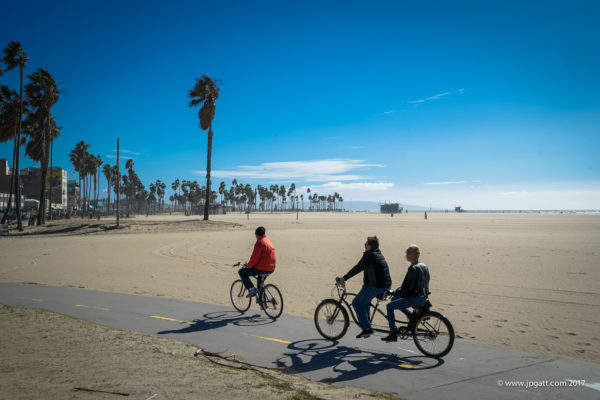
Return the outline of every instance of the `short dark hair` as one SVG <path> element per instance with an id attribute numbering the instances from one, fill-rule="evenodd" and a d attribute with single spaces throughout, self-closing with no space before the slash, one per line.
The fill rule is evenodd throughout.
<path id="1" fill-rule="evenodd" d="M 264 236 L 266 232 L 265 228 L 261 226 L 260 226 L 255 230 L 255 234 L 259 236 Z"/>
<path id="2" fill-rule="evenodd" d="M 377 237 L 378 236 L 371 236 L 367 238 L 367 244 L 369 244 L 373 250 L 379 248 L 379 241 Z"/>

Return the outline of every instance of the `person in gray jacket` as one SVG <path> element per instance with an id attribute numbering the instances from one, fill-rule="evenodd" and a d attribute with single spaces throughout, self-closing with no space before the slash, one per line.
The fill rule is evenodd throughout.
<path id="1" fill-rule="evenodd" d="M 407 308 L 424 305 L 429 294 L 429 286 L 430 274 L 427 266 L 419 261 L 420 253 L 420 248 L 416 245 L 412 245 L 406 249 L 406 260 L 411 263 L 406 274 L 401 287 L 396 290 L 393 294 L 395 298 L 387 304 L 387 315 L 390 331 L 389 335 L 381 340 L 388 342 L 397 341 L 397 335 L 395 321 L 394 310 L 400 310 L 410 319 L 411 312 Z"/>
<path id="2" fill-rule="evenodd" d="M 384 257 L 379 248 L 379 239 L 375 236 L 367 238 L 363 255 L 359 262 L 346 274 L 342 278 L 338 278 L 342 285 L 348 280 L 362 271 L 363 273 L 363 287 L 353 300 L 352 304 L 357 316 L 358 324 L 362 330 L 356 338 L 366 338 L 374 333 L 369 320 L 369 305 L 371 300 L 375 297 L 384 293 L 390 289 L 392 283 L 387 262 Z"/>

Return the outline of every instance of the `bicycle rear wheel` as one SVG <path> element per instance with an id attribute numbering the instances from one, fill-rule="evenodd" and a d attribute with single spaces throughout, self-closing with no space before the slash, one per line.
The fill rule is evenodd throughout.
<path id="1" fill-rule="evenodd" d="M 413 330 L 413 335 L 414 341 L 417 347 L 424 355 L 435 358 L 441 358 L 449 353 L 453 345 L 455 337 L 455 333 L 452 325 L 448 319 L 440 313 L 429 311 L 417 317 Z"/>
<path id="2" fill-rule="evenodd" d="M 233 305 L 236 310 L 242 313 L 246 312 L 250 308 L 251 302 L 251 298 L 247 298 L 248 291 L 241 280 L 235 280 L 232 284 L 230 290 L 230 295 L 231 301 Z"/>
<path id="3" fill-rule="evenodd" d="M 349 318 L 348 313 L 344 307 L 337 301 L 333 299 L 324 299 L 317 307 L 315 311 L 314 318 L 315 325 L 318 331 L 325 339 L 332 340 L 337 340 L 344 336 L 349 326 Z"/>
<path id="4" fill-rule="evenodd" d="M 282 313 L 283 309 L 283 299 L 281 294 L 279 290 L 274 284 L 269 284 L 264 287 L 262 295 L 262 304 L 263 310 L 267 316 L 273 319 L 277 319 Z"/>

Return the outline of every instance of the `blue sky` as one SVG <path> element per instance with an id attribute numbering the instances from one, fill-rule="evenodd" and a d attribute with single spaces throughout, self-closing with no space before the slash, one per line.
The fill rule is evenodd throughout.
<path id="1" fill-rule="evenodd" d="M 50 2 L 21 1 L 3 5 L 0 44 L 19 39 L 30 58 L 26 73 L 46 67 L 59 83 L 62 93 L 53 113 L 63 130 L 55 145 L 55 162 L 75 176 L 67 154 L 80 139 L 91 144 L 90 151 L 114 165 L 116 140 L 119 136 L 124 158 L 133 157 L 136 170 L 146 185 L 158 178 L 170 184 L 175 178 L 203 181 L 206 164 L 206 133 L 198 128 L 197 110 L 189 109 L 187 94 L 197 77 L 205 73 L 223 81 L 214 121 L 213 182 L 230 181 L 235 177 L 250 184 L 291 183 L 323 193 L 339 192 L 348 200 L 395 201 L 443 208 L 496 209 L 600 208 L 600 26 L 600 3 L 593 1 L 452 1 L 346 1 L 294 2 L 202 1 Z M 16 87 L 19 74 L 12 71 L 0 77 L 0 83 Z M 12 146 L 0 143 L 0 157 L 11 159 Z"/>

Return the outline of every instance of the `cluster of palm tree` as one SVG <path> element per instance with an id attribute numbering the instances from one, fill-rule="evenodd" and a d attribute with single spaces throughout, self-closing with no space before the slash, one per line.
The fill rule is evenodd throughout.
<path id="1" fill-rule="evenodd" d="M 309 203 L 309 209 L 313 211 L 334 211 L 343 210 L 343 203 L 344 199 L 336 192 L 332 195 L 319 195 L 316 193 L 310 194 L 311 190 L 308 187 L 307 191 Z"/>
<path id="2" fill-rule="evenodd" d="M 13 140 L 13 151 L 12 170 L 9 197 L 7 207 L 1 222 L 5 223 L 12 206 L 12 198 L 14 194 L 18 229 L 22 231 L 21 208 L 21 187 L 19 173 L 20 154 L 21 146 L 25 146 L 25 154 L 34 161 L 40 162 L 41 168 L 40 202 L 37 217 L 38 224 L 44 224 L 46 216 L 46 181 L 49 162 L 52 158 L 53 141 L 60 133 L 61 128 L 57 126 L 52 113 L 52 108 L 56 103 L 60 94 L 57 83 L 46 69 L 40 68 L 28 77 L 29 81 L 24 87 L 23 79 L 24 69 L 29 58 L 18 41 L 10 41 L 4 51 L 4 56 L 0 61 L 0 75 L 18 67 L 20 72 L 19 93 L 5 85 L 0 85 L 0 142 Z"/>
<path id="3" fill-rule="evenodd" d="M 176 179 L 171 186 L 174 192 L 175 193 L 168 198 L 174 205 L 174 209 L 177 211 L 193 212 L 201 207 L 204 208 L 206 204 L 207 192 L 206 186 L 200 186 L 198 182 L 194 180 L 195 181 L 182 180 Z M 217 198 L 217 194 L 214 190 L 209 195 L 209 201 L 214 202 Z"/>
<path id="4" fill-rule="evenodd" d="M 220 198 L 220 204 L 223 208 L 232 210 L 291 211 L 299 209 L 304 210 L 304 194 L 298 194 L 295 183 L 291 183 L 287 189 L 284 185 L 272 184 L 268 186 L 258 185 L 254 187 L 249 184 L 240 183 L 234 178 L 229 189 L 224 181 L 220 182 L 218 192 L 212 191 L 210 198 L 211 203 Z M 205 206 L 206 186 L 200 187 L 196 181 L 189 181 L 176 179 L 170 187 L 175 193 L 168 198 L 174 205 L 174 210 L 188 211 L 200 206 Z M 332 195 L 322 196 L 315 193 L 311 194 L 311 188 L 306 188 L 310 211 L 338 211 L 343 209 L 343 199 L 337 192 Z"/>
<path id="5" fill-rule="evenodd" d="M 76 208 L 80 211 L 81 217 L 90 212 L 90 206 L 96 210 L 98 202 L 100 187 L 100 168 L 103 163 L 100 155 L 95 156 L 87 151 L 90 146 L 83 141 L 79 141 L 70 153 L 70 160 L 73 165 L 75 170 L 78 174 L 78 178 L 80 190 Z"/>
<path id="6" fill-rule="evenodd" d="M 91 213 L 90 205 L 92 205 L 95 214 L 99 214 L 100 173 L 104 174 L 107 184 L 107 200 L 104 207 L 104 212 L 108 214 L 111 212 L 111 193 L 115 194 L 116 198 L 122 199 L 126 207 L 126 213 L 128 217 L 133 213 L 147 212 L 155 212 L 164 209 L 164 199 L 166 192 L 166 184 L 159 180 L 149 185 L 148 191 L 134 169 L 134 163 L 133 159 L 128 159 L 125 164 L 126 174 L 121 174 L 116 165 L 112 166 L 108 163 L 103 164 L 100 156 L 94 156 L 87 151 L 90 145 L 80 140 L 70 154 L 70 159 L 79 178 L 80 194 L 77 207 L 82 217 Z"/>

